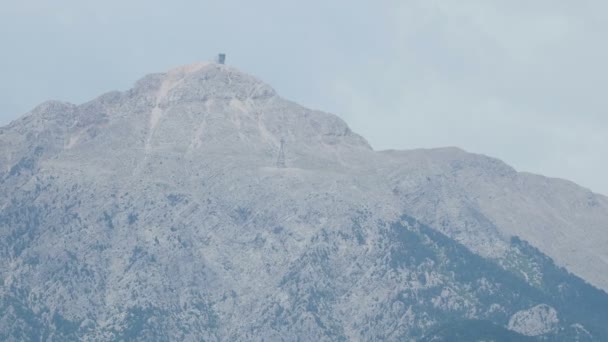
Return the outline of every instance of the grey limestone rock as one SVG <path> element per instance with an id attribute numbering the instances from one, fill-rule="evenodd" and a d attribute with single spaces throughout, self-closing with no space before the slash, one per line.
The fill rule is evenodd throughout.
<path id="1" fill-rule="evenodd" d="M 596 316 L 577 320 L 567 315 L 574 300 L 602 303 L 608 284 L 608 198 L 564 181 L 519 172 L 495 159 L 452 148 L 403 151 L 375 151 L 338 116 L 305 108 L 280 97 L 270 86 L 227 65 L 197 63 L 144 77 L 129 91 L 108 93 L 81 106 L 49 101 L 0 130 L 0 340 L 90 341 L 131 340 L 267 340 L 414 340 L 436 325 L 458 318 L 487 319 L 506 328 L 512 318 L 515 330 L 530 333 L 520 311 L 547 302 L 563 317 L 554 330 L 536 329 L 539 334 L 558 334 L 571 325 L 597 339 L 607 312 L 594 308 Z M 284 140 L 285 168 L 276 168 L 280 140 Z"/>

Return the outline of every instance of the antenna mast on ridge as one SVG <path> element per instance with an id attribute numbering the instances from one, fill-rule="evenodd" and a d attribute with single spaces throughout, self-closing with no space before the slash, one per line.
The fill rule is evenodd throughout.
<path id="1" fill-rule="evenodd" d="M 284 145 L 285 141 L 283 137 L 280 142 L 280 146 L 279 153 L 276 164 L 277 169 L 278 168 L 286 168 L 285 160 L 284 147 Z"/>

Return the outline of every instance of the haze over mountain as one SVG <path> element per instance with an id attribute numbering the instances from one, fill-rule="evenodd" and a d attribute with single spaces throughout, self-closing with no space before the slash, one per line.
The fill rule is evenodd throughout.
<path id="1" fill-rule="evenodd" d="M 305 108 L 278 96 L 270 86 L 227 65 L 203 62 L 144 77 L 126 92 L 110 92 L 82 105 L 48 101 L 0 130 L 0 330 L 1 340 L 293 340 L 362 340 L 445 339 L 445 331 L 473 331 L 506 338 L 600 341 L 608 336 L 608 199 L 567 181 L 518 172 L 499 160 L 453 148 L 401 151 L 375 151 L 337 116 Z M 282 139 L 286 166 L 276 164 Z M 404 135 L 416 127 L 402 127 Z"/>

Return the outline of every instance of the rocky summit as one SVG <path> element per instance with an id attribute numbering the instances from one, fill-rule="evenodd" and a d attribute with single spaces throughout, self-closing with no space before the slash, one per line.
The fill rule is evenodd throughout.
<path id="1" fill-rule="evenodd" d="M 436 341 L 608 341 L 608 198 L 566 181 L 519 172 L 498 160 L 452 148 L 400 151 L 376 151 L 337 116 L 303 107 L 280 97 L 269 85 L 228 65 L 198 63 L 144 77 L 126 92 L 110 92 L 82 105 L 47 101 L 0 130 L 0 341 L 396 341 L 413 340 Z M 404 134 L 416 127 L 403 127 Z"/>

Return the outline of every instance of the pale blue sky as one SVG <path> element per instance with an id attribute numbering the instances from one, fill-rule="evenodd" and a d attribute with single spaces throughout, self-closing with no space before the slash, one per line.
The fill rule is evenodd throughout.
<path id="1" fill-rule="evenodd" d="M 608 79 L 608 48 L 604 42 L 608 32 L 605 16 L 608 5 L 606 1 L 526 0 L 449 0 L 323 1 L 266 0 L 170 1 L 0 0 L 0 124 L 5 124 L 45 100 L 54 99 L 80 103 L 109 90 L 129 88 L 140 76 L 179 65 L 212 58 L 219 50 L 228 53 L 228 62 L 267 81 L 283 96 L 311 107 L 337 113 L 369 140 L 376 149 L 456 146 L 502 159 L 518 169 L 568 179 L 608 195 L 608 134 L 606 83 Z"/>

